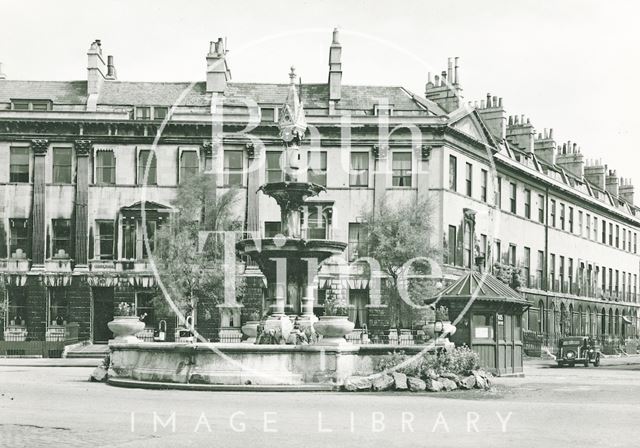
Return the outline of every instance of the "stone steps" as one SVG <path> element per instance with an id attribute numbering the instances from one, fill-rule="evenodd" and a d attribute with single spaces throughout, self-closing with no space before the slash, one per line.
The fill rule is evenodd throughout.
<path id="1" fill-rule="evenodd" d="M 93 344 L 89 343 L 81 346 L 74 347 L 67 351 L 66 358 L 74 359 L 78 359 L 82 358 L 85 359 L 89 358 L 96 359 L 101 359 L 105 357 L 109 351 L 108 344 Z"/>

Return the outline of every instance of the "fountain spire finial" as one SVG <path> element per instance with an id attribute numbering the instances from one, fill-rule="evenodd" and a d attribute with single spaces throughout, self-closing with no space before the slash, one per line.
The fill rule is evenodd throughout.
<path id="1" fill-rule="evenodd" d="M 288 145 L 295 139 L 298 141 L 302 139 L 307 128 L 303 104 L 300 100 L 295 82 L 296 76 L 294 67 L 292 66 L 289 76 L 290 80 L 287 97 L 281 109 L 278 125 L 280 129 L 280 138 Z"/>

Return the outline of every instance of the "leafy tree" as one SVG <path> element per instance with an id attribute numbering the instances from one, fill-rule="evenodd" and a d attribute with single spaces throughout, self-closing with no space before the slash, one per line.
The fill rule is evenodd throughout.
<path id="1" fill-rule="evenodd" d="M 238 189 L 230 189 L 219 195 L 215 195 L 215 177 L 205 173 L 195 176 L 179 186 L 174 204 L 175 211 L 171 216 L 168 223 L 162 226 L 156 233 L 155 249 L 153 257 L 161 279 L 174 305 L 183 316 L 193 316 L 194 325 L 197 325 L 197 310 L 203 310 L 208 316 L 217 312 L 216 305 L 222 302 L 224 295 L 225 280 L 224 249 L 224 238 L 221 234 L 209 233 L 204 245 L 200 240 L 203 231 L 231 231 L 241 229 L 242 223 L 235 214 L 235 209 L 240 198 Z M 174 310 L 161 292 L 154 300 L 156 309 L 167 316 Z"/>
<path id="2" fill-rule="evenodd" d="M 416 261 L 410 267 L 404 264 L 417 257 L 436 259 L 439 253 L 438 249 L 433 245 L 432 204 L 428 198 L 413 200 L 391 202 L 387 196 L 381 200 L 376 209 L 365 213 L 365 244 L 369 255 L 378 261 L 381 269 L 388 275 L 388 303 L 392 325 L 408 324 L 416 311 L 413 305 L 422 305 L 425 298 L 435 295 L 435 287 L 431 282 L 423 280 L 411 282 L 407 285 L 401 284 L 409 273 L 427 274 L 431 269 L 426 262 Z M 409 304 L 400 296 L 400 288 L 405 286 L 408 290 Z"/>
<path id="3" fill-rule="evenodd" d="M 523 286 L 522 270 L 521 268 L 508 265 L 501 263 L 494 263 L 494 268 L 495 276 L 504 283 L 508 285 L 512 288 L 516 290 Z"/>

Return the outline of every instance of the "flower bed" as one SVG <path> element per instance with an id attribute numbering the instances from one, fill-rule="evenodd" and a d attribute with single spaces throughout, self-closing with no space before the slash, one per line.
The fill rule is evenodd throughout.
<path id="1" fill-rule="evenodd" d="M 368 376 L 353 376 L 346 379 L 343 388 L 348 391 L 368 391 L 407 390 L 415 392 L 424 391 L 436 392 L 460 389 L 488 389 L 491 384 L 492 375 L 479 368 L 479 356 L 468 347 L 465 346 L 437 354 L 427 353 L 416 356 L 409 356 L 402 352 L 394 352 L 379 360 L 376 371 L 380 373 Z"/>

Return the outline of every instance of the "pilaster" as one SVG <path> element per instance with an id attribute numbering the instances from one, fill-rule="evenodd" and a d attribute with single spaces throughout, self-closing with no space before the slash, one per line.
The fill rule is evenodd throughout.
<path id="1" fill-rule="evenodd" d="M 31 145 L 34 155 L 33 187 L 32 226 L 32 264 L 34 269 L 43 269 L 45 257 L 46 222 L 45 219 L 46 214 L 45 207 L 46 196 L 45 183 L 45 157 L 48 151 L 49 143 L 47 139 L 35 139 L 31 141 Z"/>
<path id="2" fill-rule="evenodd" d="M 91 140 L 76 140 L 74 145 L 76 156 L 76 164 L 77 168 L 76 172 L 75 209 L 75 256 L 76 269 L 82 270 L 88 268 L 88 255 L 87 251 L 88 231 L 88 193 L 89 171 L 89 156 L 93 147 Z"/>
<path id="3" fill-rule="evenodd" d="M 374 173 L 374 213 L 378 209 L 386 191 L 388 167 L 388 157 L 389 147 L 385 145 L 375 145 L 372 147 L 375 162 Z"/>

